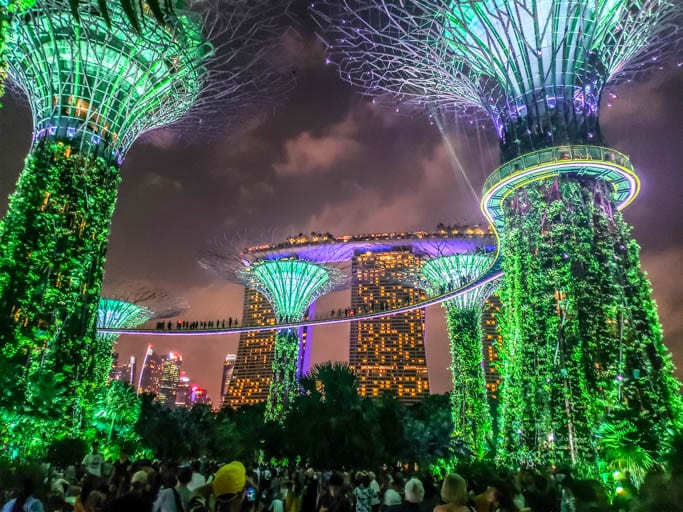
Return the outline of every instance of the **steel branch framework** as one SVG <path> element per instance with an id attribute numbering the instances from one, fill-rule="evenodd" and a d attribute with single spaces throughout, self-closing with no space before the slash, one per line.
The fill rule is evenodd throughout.
<path id="1" fill-rule="evenodd" d="M 26 12 L 16 27 L 8 46 L 9 76 L 29 99 L 34 121 L 34 144 L 45 138 L 77 140 L 81 151 L 106 156 L 109 152 L 120 160 L 133 142 L 144 132 L 174 123 L 185 116 L 184 123 L 195 123 L 215 110 L 228 117 L 285 90 L 288 80 L 266 60 L 269 41 L 277 36 L 279 23 L 286 6 L 279 2 L 233 0 L 203 2 L 188 9 L 178 9 L 162 26 L 152 20 L 149 12 L 141 13 L 142 29 L 139 34 L 129 29 L 120 3 L 110 5 L 111 27 L 107 25 L 96 4 L 90 1 L 79 2 L 80 23 L 75 22 L 67 3 L 57 0 L 41 0 Z"/>
<path id="2" fill-rule="evenodd" d="M 368 94 L 400 104 L 404 103 L 441 110 L 461 110 L 475 107 L 487 110 L 501 139 L 502 159 L 507 160 L 527 151 L 559 143 L 598 141 L 600 136 L 596 113 L 604 84 L 626 79 L 666 60 L 681 37 L 681 6 L 669 0 L 641 0 L 633 2 L 618 0 L 416 0 L 401 2 L 373 0 L 316 1 L 311 9 L 320 26 L 331 59 L 339 64 L 342 78 L 361 87 Z"/>

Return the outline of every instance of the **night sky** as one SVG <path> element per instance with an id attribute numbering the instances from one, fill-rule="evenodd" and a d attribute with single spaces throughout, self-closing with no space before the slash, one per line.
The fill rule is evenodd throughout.
<path id="1" fill-rule="evenodd" d="M 339 79 L 335 68 L 324 64 L 323 51 L 310 34 L 287 41 L 298 86 L 270 111 L 232 130 L 227 126 L 201 134 L 159 129 L 133 145 L 122 168 L 123 180 L 111 232 L 105 280 L 140 281 L 183 297 L 192 306 L 182 318 L 204 320 L 241 316 L 243 289 L 226 283 L 200 268 L 196 261 L 209 240 L 219 237 L 272 241 L 301 232 L 330 232 L 336 235 L 434 229 L 438 223 L 485 223 L 477 201 L 453 165 L 438 131 L 422 117 L 407 117 L 374 104 Z M 668 345 L 678 367 L 683 369 L 683 279 L 683 218 L 681 204 L 683 137 L 683 69 L 673 67 L 637 84 L 626 84 L 616 90 L 617 98 L 603 97 L 601 120 L 605 144 L 630 155 L 642 180 L 642 193 L 624 214 L 642 248 L 642 263 L 651 278 Z M 195 383 L 208 388 L 211 397 L 218 399 L 222 364 L 226 353 L 237 352 L 238 335 L 215 337 L 165 338 L 121 337 L 116 348 L 124 359 L 134 353 L 140 362 L 148 342 L 159 352 L 178 351 L 183 355 L 183 368 Z M 12 192 L 31 138 L 30 112 L 23 99 L 6 95 L 0 115 L 0 196 Z M 489 125 L 475 129 L 466 121 L 452 120 L 449 129 L 450 139 L 478 194 L 485 178 L 497 165 L 497 147 Z M 443 310 L 438 306 L 427 309 L 426 346 L 432 392 L 449 391 L 448 349 Z M 349 326 L 315 327 L 311 361 L 348 360 Z M 349 305 L 349 291 L 321 298 L 317 311 Z"/>

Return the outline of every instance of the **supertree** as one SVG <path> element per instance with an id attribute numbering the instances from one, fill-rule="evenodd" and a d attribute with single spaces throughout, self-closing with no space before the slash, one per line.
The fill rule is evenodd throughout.
<path id="1" fill-rule="evenodd" d="M 99 301 L 96 325 L 95 348 L 89 353 L 94 368 L 93 385 L 97 387 L 103 386 L 106 382 L 112 365 L 112 351 L 119 335 L 98 329 L 134 328 L 152 319 L 169 318 L 178 314 L 188 308 L 188 304 L 181 297 L 177 297 L 160 288 L 141 282 L 111 281 L 105 281 L 102 296 Z"/>
<path id="2" fill-rule="evenodd" d="M 236 247 L 244 247 L 240 242 L 227 240 L 223 243 L 213 244 L 201 258 L 199 265 L 216 273 L 228 281 L 240 283 L 261 293 L 272 304 L 277 324 L 283 324 L 301 321 L 309 308 L 318 298 L 326 293 L 340 289 L 348 283 L 348 277 L 341 264 L 340 255 L 345 251 L 336 243 L 321 243 L 293 244 L 285 247 L 281 244 L 264 244 L 241 250 Z M 279 328 L 276 333 L 273 351 L 272 375 L 265 415 L 266 420 L 280 421 L 284 419 L 293 400 L 299 393 L 298 374 L 301 347 L 297 328 Z"/>
<path id="3" fill-rule="evenodd" d="M 97 2 L 90 0 L 78 2 L 76 22 L 69 1 L 41 0 L 23 13 L 8 45 L 9 77 L 28 98 L 34 121 L 33 144 L 0 230 L 0 355 L 8 368 L 7 377 L 17 392 L 0 403 L 4 410 L 32 400 L 38 389 L 32 384 L 36 375 L 52 375 L 58 387 L 65 390 L 75 406 L 92 377 L 83 366 L 93 346 L 98 304 L 109 230 L 120 178 L 119 171 L 126 151 L 142 133 L 180 121 L 180 126 L 195 126 L 212 115 L 227 124 L 238 114 L 259 104 L 273 92 L 284 92 L 281 69 L 268 60 L 272 48 L 268 44 L 281 32 L 280 23 L 286 8 L 281 2 L 234 0 L 198 3 L 166 15 L 164 25 L 157 23 L 144 3 L 111 4 L 107 16 L 102 15 Z M 126 6 L 139 10 L 140 31 L 130 30 L 125 12 Z M 78 418 L 66 423 L 78 429 Z"/>
<path id="4" fill-rule="evenodd" d="M 614 85 L 665 61 L 680 40 L 681 5 L 668 0 L 470 0 L 339 1 L 316 2 L 312 8 L 328 45 L 330 59 L 338 61 L 343 79 L 362 86 L 368 94 L 396 103 L 418 106 L 440 115 L 445 111 L 467 112 L 482 108 L 489 114 L 498 137 L 503 165 L 486 180 L 481 208 L 499 233 L 505 278 L 502 290 L 502 376 L 498 455 L 506 463 L 568 462 L 594 474 L 601 460 L 600 431 L 603 425 L 637 426 L 640 449 L 662 453 L 669 430 L 681 417 L 680 387 L 665 346 L 648 279 L 640 268 L 639 249 L 619 211 L 633 200 L 640 185 L 628 158 L 603 146 L 598 120 L 600 99 L 606 85 Z"/>
<path id="5" fill-rule="evenodd" d="M 452 416 L 454 427 L 453 436 L 474 458 L 483 459 L 493 444 L 493 426 L 491 410 L 487 401 L 486 383 L 483 365 L 483 351 L 482 312 L 485 301 L 499 284 L 495 280 L 442 303 L 446 313 L 447 329 L 451 359 L 450 367 L 453 389 L 451 394 Z M 482 236 L 478 245 L 467 248 L 466 252 L 454 252 L 452 243 L 437 240 L 421 246 L 422 265 L 400 276 L 400 278 L 415 287 L 425 289 L 429 297 L 441 295 L 481 279 L 490 271 L 494 258 L 495 244 L 491 233 L 488 240 Z"/>

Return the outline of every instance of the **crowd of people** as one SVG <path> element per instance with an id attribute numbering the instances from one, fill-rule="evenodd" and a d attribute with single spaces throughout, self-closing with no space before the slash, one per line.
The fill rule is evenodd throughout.
<path id="1" fill-rule="evenodd" d="M 574 480 L 568 472 L 543 473 L 529 470 L 506 474 L 475 471 L 465 477 L 455 473 L 448 473 L 438 482 L 429 472 L 409 471 L 406 467 L 380 468 L 377 473 L 363 470 L 321 471 L 308 467 L 244 466 L 240 461 L 222 465 L 209 460 L 195 461 L 188 464 L 143 460 L 133 461 L 123 451 L 115 462 L 106 461 L 95 444 L 80 465 L 71 466 L 62 471 L 51 468 L 44 483 L 25 478 L 11 496 L 4 496 L 2 512 L 516 512 L 681 512 L 677 502 L 661 498 L 677 494 L 676 486 L 664 478 L 653 478 L 638 490 L 624 482 L 610 504 L 605 487 L 595 480 Z M 37 484 L 46 484 L 47 492 L 39 493 Z"/>

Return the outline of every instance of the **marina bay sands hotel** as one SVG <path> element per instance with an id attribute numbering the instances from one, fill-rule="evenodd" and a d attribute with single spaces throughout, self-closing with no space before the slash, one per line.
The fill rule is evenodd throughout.
<path id="1" fill-rule="evenodd" d="M 342 248 L 337 259 L 350 266 L 351 301 L 350 311 L 385 309 L 389 310 L 425 299 L 425 291 L 414 285 L 407 276 L 418 274 L 424 259 L 435 253 L 454 254 L 494 245 L 493 234 L 478 227 L 444 227 L 435 232 L 389 233 L 332 238 Z M 417 309 L 403 313 L 350 323 L 349 364 L 358 377 L 359 391 L 362 396 L 377 397 L 388 391 L 407 403 L 418 401 L 430 392 L 429 376 L 425 350 L 425 309 Z M 266 401 L 272 374 L 273 350 L 275 339 L 274 331 L 241 333 L 232 378 L 223 398 L 224 403 L 234 408 Z M 492 365 L 496 358 L 495 343 L 498 339 L 496 314 L 500 306 L 497 296 L 493 295 L 485 302 L 482 322 L 484 351 L 483 358 L 489 398 L 496 400 L 499 378 Z M 243 323 L 257 325 L 276 324 L 273 308 L 264 296 L 252 288 L 245 288 Z M 298 371 L 304 375 L 310 368 L 310 355 L 314 328 L 308 326 L 300 328 L 301 354 Z M 297 239 L 283 244 L 310 244 L 315 251 L 311 238 L 300 235 Z M 331 235 L 315 235 L 329 248 Z M 277 244 L 266 249 L 275 252 L 283 248 Z M 315 316 L 315 303 L 308 312 L 309 317 Z M 345 310 L 334 312 L 344 316 Z"/>

